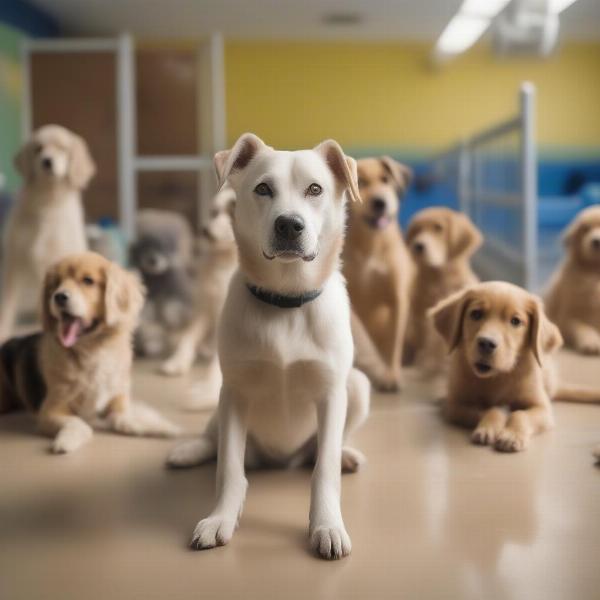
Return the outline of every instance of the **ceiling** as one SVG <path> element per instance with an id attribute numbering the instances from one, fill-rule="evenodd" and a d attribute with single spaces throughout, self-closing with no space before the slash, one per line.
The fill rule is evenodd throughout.
<path id="1" fill-rule="evenodd" d="M 108 35 L 129 31 L 139 36 L 188 38 L 200 36 L 213 31 L 221 31 L 226 37 L 247 38 L 410 40 L 434 41 L 461 4 L 461 0 L 33 0 L 33 3 L 55 17 L 67 35 Z M 600 39 L 600 0 L 579 0 L 561 15 L 561 34 L 568 39 Z M 360 23 L 325 24 L 322 18 L 327 15 L 341 15 L 349 18 L 360 16 Z"/>

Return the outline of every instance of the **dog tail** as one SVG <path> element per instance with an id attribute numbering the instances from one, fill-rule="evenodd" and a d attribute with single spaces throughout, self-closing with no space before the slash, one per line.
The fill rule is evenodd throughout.
<path id="1" fill-rule="evenodd" d="M 554 401 L 561 402 L 595 404 L 600 404 L 600 389 L 572 384 L 561 384 L 553 398 Z"/>

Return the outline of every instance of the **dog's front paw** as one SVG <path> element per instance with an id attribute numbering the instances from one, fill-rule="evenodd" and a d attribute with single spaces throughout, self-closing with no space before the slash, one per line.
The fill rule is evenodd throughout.
<path id="1" fill-rule="evenodd" d="M 501 430 L 495 427 L 489 426 L 478 426 L 473 432 L 471 436 L 471 440 L 473 444 L 480 445 L 494 445 L 498 438 Z"/>
<path id="2" fill-rule="evenodd" d="M 401 376 L 399 372 L 387 371 L 377 377 L 373 377 L 372 384 L 379 392 L 388 393 L 401 392 L 402 386 Z"/>
<path id="3" fill-rule="evenodd" d="M 212 516 L 200 521 L 195 528 L 190 545 L 193 550 L 203 550 L 225 545 L 232 539 L 236 524 L 235 520 L 230 520 L 217 516 Z"/>
<path id="4" fill-rule="evenodd" d="M 495 449 L 502 452 L 517 452 L 525 450 L 527 448 L 529 440 L 529 436 L 523 433 L 509 429 L 504 429 L 499 433 L 495 442 Z"/>
<path id="5" fill-rule="evenodd" d="M 311 532 L 310 539 L 310 543 L 312 550 L 318 554 L 321 558 L 329 560 L 335 560 L 349 555 L 351 551 L 351 540 L 344 527 L 331 527 L 321 526 L 316 528 Z"/>
<path id="6" fill-rule="evenodd" d="M 161 364 L 158 370 L 162 374 L 168 376 L 180 376 L 185 374 L 189 371 L 179 360 L 169 359 Z"/>
<path id="7" fill-rule="evenodd" d="M 593 454 L 599 466 L 600 464 L 600 445 L 597 445 L 593 451 Z"/>
<path id="8" fill-rule="evenodd" d="M 342 472 L 347 473 L 354 473 L 358 471 L 362 465 L 366 463 L 366 457 L 357 449 L 349 447 L 344 447 L 342 450 Z"/>
<path id="9" fill-rule="evenodd" d="M 587 329 L 577 335 L 574 341 L 575 349 L 581 353 L 588 355 L 596 355 L 600 354 L 600 336 L 592 329 L 587 330 Z"/>
<path id="10" fill-rule="evenodd" d="M 93 432 L 92 428 L 86 423 L 82 421 L 81 422 L 71 423 L 67 424 L 61 429 L 55 438 L 51 446 L 52 453 L 57 454 L 63 454 L 70 453 L 78 449 L 86 443 L 92 438 Z"/>

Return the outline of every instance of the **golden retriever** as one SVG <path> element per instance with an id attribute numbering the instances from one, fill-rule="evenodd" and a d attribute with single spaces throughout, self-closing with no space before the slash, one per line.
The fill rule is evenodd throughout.
<path id="1" fill-rule="evenodd" d="M 343 273 L 346 278 L 353 311 L 372 340 L 384 364 L 388 381 L 373 381 L 374 385 L 396 390 L 401 384 L 401 368 L 404 339 L 409 309 L 409 298 L 412 273 L 412 264 L 398 225 L 399 198 L 405 191 L 412 177 L 412 170 L 387 156 L 379 158 L 368 158 L 357 161 L 359 190 L 362 203 L 352 203 L 348 211 L 348 229 L 343 256 Z M 363 352 L 357 344 L 357 357 Z"/>
<path id="2" fill-rule="evenodd" d="M 169 436 L 178 430 L 148 407 L 133 406 L 130 399 L 130 374 L 132 359 L 132 335 L 144 298 L 143 289 L 137 278 L 94 252 L 69 256 L 50 268 L 46 275 L 43 288 L 42 311 L 43 333 L 10 340 L 0 350 L 0 413 L 21 406 L 38 411 L 38 421 L 41 432 L 55 438 L 51 448 L 54 453 L 70 453 L 91 439 L 93 423 L 123 434 Z"/>
<path id="3" fill-rule="evenodd" d="M 546 296 L 546 305 L 549 316 L 559 327 L 567 345 L 584 354 L 600 354 L 600 205 L 582 210 L 563 236 L 568 255 L 553 278 Z"/>
<path id="4" fill-rule="evenodd" d="M 15 157 L 15 164 L 24 181 L 22 192 L 9 217 L 5 231 L 2 294 L 0 317 L 0 342 L 10 336 L 19 310 L 36 308 L 27 304 L 33 289 L 36 297 L 46 271 L 50 265 L 68 254 L 85 251 L 87 247 L 81 198 L 81 192 L 95 173 L 95 166 L 83 138 L 58 125 L 47 125 L 36 131 Z"/>
<path id="5" fill-rule="evenodd" d="M 546 316 L 540 299 L 517 286 L 504 282 L 487 282 L 475 285 L 458 292 L 438 304 L 430 313 L 436 328 L 446 341 L 451 351 L 448 390 L 443 411 L 447 420 L 458 425 L 474 428 L 472 439 L 473 443 L 494 446 L 498 451 L 513 452 L 524 450 L 534 435 L 550 429 L 554 422 L 551 401 L 592 402 L 600 401 L 600 391 L 560 385 L 550 356 L 563 344 L 560 331 Z"/>
<path id="6" fill-rule="evenodd" d="M 484 237 L 467 215 L 444 207 L 435 207 L 422 210 L 415 215 L 409 225 L 406 237 L 408 247 L 417 269 L 412 287 L 406 346 L 407 354 L 413 357 L 414 362 L 428 370 L 437 369 L 444 361 L 444 345 L 427 315 L 427 311 L 449 295 L 477 282 L 478 278 L 471 269 L 470 258 L 481 245 Z"/>

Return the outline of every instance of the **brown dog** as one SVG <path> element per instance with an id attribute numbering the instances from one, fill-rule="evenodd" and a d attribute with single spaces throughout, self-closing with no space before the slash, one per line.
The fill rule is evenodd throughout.
<path id="1" fill-rule="evenodd" d="M 600 206 L 593 206 L 582 211 L 566 231 L 564 241 L 567 251 L 567 257 L 553 278 L 546 297 L 546 305 L 549 316 L 559 327 L 567 345 L 584 354 L 600 354 Z"/>
<path id="2" fill-rule="evenodd" d="M 416 267 L 416 272 L 411 294 L 410 313 L 406 344 L 407 354 L 412 356 L 415 362 L 429 370 L 438 369 L 443 362 L 445 351 L 444 343 L 440 338 L 427 315 L 427 311 L 449 295 L 477 282 L 478 279 L 471 269 L 470 258 L 483 242 L 482 234 L 472 222 L 467 215 L 444 207 L 436 207 L 423 210 L 416 214 L 411 221 L 407 233 L 407 244 Z"/>
<path id="3" fill-rule="evenodd" d="M 474 443 L 493 446 L 498 450 L 508 452 L 524 450 L 528 445 L 532 436 L 550 429 L 554 422 L 551 400 L 582 402 L 596 402 L 600 400 L 600 392 L 559 385 L 550 355 L 562 345 L 562 339 L 559 330 L 546 316 L 539 298 L 514 285 L 503 282 L 488 282 L 472 286 L 451 296 L 432 309 L 431 314 L 436 328 L 451 348 L 451 363 L 447 396 L 444 406 L 444 414 L 448 421 L 462 426 L 474 428 L 472 439 Z"/>
<path id="4" fill-rule="evenodd" d="M 404 338 L 408 313 L 410 283 L 412 275 L 412 265 L 398 225 L 399 197 L 405 190 L 412 176 L 410 169 L 388 157 L 361 159 L 357 162 L 359 189 L 362 201 L 349 207 L 348 230 L 343 256 L 344 270 L 353 311 L 363 325 L 384 363 L 382 370 L 387 374 L 384 380 L 372 380 L 376 386 L 389 389 L 397 389 L 400 384 L 400 373 Z M 357 337 L 357 357 L 363 353 Z M 372 364 L 375 357 L 372 352 L 366 352 Z"/>
<path id="5" fill-rule="evenodd" d="M 90 424 L 99 423 L 121 434 L 171 436 L 178 430 L 147 407 L 132 406 L 130 399 L 130 373 L 132 358 L 131 338 L 144 298 L 143 289 L 136 277 L 97 254 L 83 253 L 65 258 L 47 271 L 44 283 L 42 306 L 43 333 L 11 340 L 0 349 L 0 413 L 22 406 L 39 411 L 38 420 L 41 432 L 54 437 L 52 452 L 63 453 L 74 451 L 93 437 Z"/>

